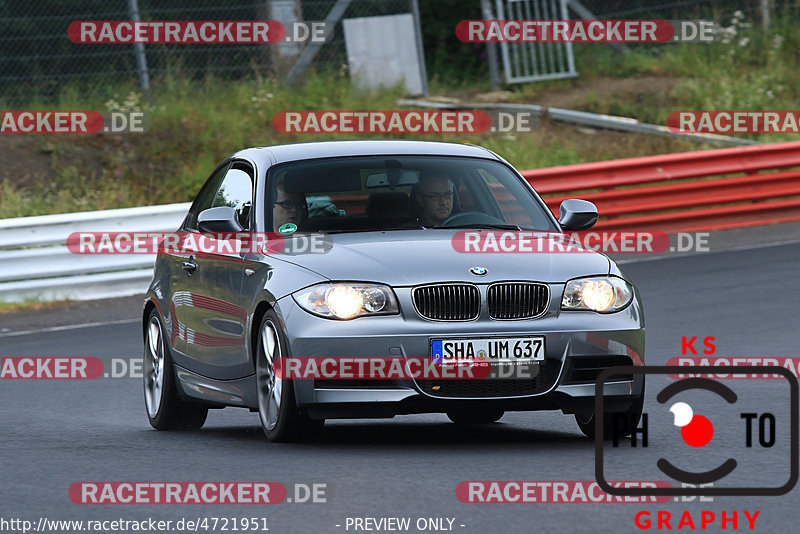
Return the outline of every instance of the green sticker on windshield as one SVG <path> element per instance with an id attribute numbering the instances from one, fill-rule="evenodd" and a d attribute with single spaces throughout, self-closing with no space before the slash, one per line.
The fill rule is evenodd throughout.
<path id="1" fill-rule="evenodd" d="M 297 231 L 297 227 L 295 224 L 291 223 L 287 223 L 279 227 L 278 232 L 279 234 L 284 235 L 288 235 L 293 233 Z"/>

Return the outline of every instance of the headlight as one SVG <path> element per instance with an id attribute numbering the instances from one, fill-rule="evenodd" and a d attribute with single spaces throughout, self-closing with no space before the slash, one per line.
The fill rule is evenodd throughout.
<path id="1" fill-rule="evenodd" d="M 370 315 L 384 315 L 398 313 L 399 308 L 392 290 L 387 286 L 376 284 L 338 283 L 326 283 L 310 287 L 292 294 L 294 299 L 304 310 L 323 317 L 337 319 L 350 319 L 361 316 Z"/>
<path id="2" fill-rule="evenodd" d="M 618 311 L 626 307 L 631 301 L 633 297 L 633 287 L 624 280 L 614 276 L 577 279 L 567 282 L 563 295 L 561 307 L 562 310 L 591 310 L 601 313 L 609 313 Z"/>

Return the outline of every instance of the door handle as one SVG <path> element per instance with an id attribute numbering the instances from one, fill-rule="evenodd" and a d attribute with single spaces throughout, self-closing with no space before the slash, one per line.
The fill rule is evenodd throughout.
<path id="1" fill-rule="evenodd" d="M 194 260 L 194 256 L 190 256 L 188 260 L 189 261 L 184 261 L 182 264 L 182 269 L 186 271 L 190 274 L 197 269 L 197 265 Z"/>

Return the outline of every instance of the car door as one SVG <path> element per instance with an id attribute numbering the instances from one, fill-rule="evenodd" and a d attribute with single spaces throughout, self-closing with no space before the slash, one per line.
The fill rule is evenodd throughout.
<path id="1" fill-rule="evenodd" d="M 242 293 L 242 281 L 244 274 L 244 252 L 228 246 L 212 234 L 204 234 L 197 239 L 195 253 L 189 255 L 188 261 L 193 263 L 186 272 L 183 321 L 186 326 L 186 348 L 193 370 L 210 378 L 231 379 L 245 376 L 251 372 L 246 343 L 247 304 L 248 300 Z M 250 231 L 251 226 L 250 209 L 252 205 L 253 187 L 253 168 L 248 162 L 233 161 L 227 170 L 210 207 L 228 206 L 234 208 L 244 232 Z"/>
<path id="2" fill-rule="evenodd" d="M 186 266 L 195 262 L 195 253 L 191 251 L 186 251 L 183 246 L 187 236 L 191 235 L 194 240 L 198 234 L 197 221 L 199 213 L 211 207 L 214 201 L 218 190 L 230 166 L 230 162 L 225 162 L 212 173 L 195 199 L 191 208 L 178 235 L 179 239 L 175 246 L 167 249 L 164 256 L 168 265 L 169 274 L 169 310 L 165 319 L 174 360 L 180 365 L 187 365 L 187 340 L 189 332 L 187 325 L 193 312 L 191 292 L 190 286 L 193 282 L 192 273 Z"/>

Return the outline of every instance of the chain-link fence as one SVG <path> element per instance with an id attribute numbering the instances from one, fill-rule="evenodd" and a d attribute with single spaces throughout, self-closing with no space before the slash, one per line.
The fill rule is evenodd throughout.
<path id="1" fill-rule="evenodd" d="M 657 43 L 648 42 L 608 43 L 620 52 L 646 51 L 678 43 L 682 39 L 694 39 L 698 41 L 719 40 L 724 44 L 740 31 L 756 27 L 782 41 L 787 28 L 787 20 L 796 21 L 800 16 L 800 1 L 781 2 L 772 0 L 571 0 L 481 0 L 483 18 L 550 20 L 565 18 L 593 20 L 670 20 L 676 29 L 676 39 Z M 528 42 L 502 42 L 498 45 L 486 45 L 490 50 L 493 46 L 501 57 L 505 81 L 510 84 L 577 76 L 572 64 L 578 56 L 586 62 L 598 49 L 598 43 L 578 44 L 573 48 L 570 43 Z M 499 87 L 499 67 L 490 64 L 490 77 L 493 89 Z M 710 34 L 700 38 L 697 32 L 699 19 L 709 24 Z M 740 41 L 745 44 L 750 40 L 742 36 Z M 561 54 L 567 57 L 566 65 Z"/>
<path id="2" fill-rule="evenodd" d="M 706 19 L 724 25 L 734 18 L 743 19 L 754 25 L 759 25 L 765 28 L 772 28 L 786 19 L 797 20 L 800 16 L 800 2 L 795 0 L 622 0 L 567 0 L 572 3 L 578 3 L 600 19 L 676 20 Z"/>
<path id="3" fill-rule="evenodd" d="M 453 31 L 460 20 L 482 18 L 481 0 L 38 0 L 32 1 L 0 0 L 0 98 L 9 103 L 30 101 L 33 97 L 45 100 L 58 96 L 67 85 L 82 94 L 104 95 L 119 91 L 121 85 L 139 86 L 142 69 L 133 44 L 87 44 L 72 42 L 68 36 L 68 26 L 75 21 L 131 20 L 134 4 L 142 21 L 167 21 L 274 20 L 277 7 L 295 4 L 297 20 L 308 23 L 325 21 L 335 14 L 332 32 L 307 65 L 309 69 L 339 71 L 347 62 L 342 19 L 420 12 L 414 23 L 420 27 L 429 78 L 456 84 L 462 80 L 487 79 L 487 51 L 484 43 L 465 43 L 458 40 Z M 287 65 L 276 65 L 276 50 L 283 45 L 219 44 L 145 44 L 139 58 L 144 60 L 149 78 L 162 81 L 172 73 L 199 79 L 209 75 L 230 79 L 272 74 L 288 80 Z M 579 0 L 596 19 L 682 19 L 709 18 L 720 21 L 728 20 L 734 11 L 742 11 L 746 19 L 756 24 L 767 14 L 775 22 L 786 15 L 797 21 L 798 2 L 768 0 Z M 306 43 L 288 54 L 289 62 L 300 56 Z M 570 16 L 577 18 L 577 12 L 570 10 Z"/>
<path id="4" fill-rule="evenodd" d="M 581 4 L 600 18 L 607 19 L 654 19 L 675 20 L 693 18 L 711 18 L 739 11 L 752 14 L 754 18 L 759 16 L 765 5 L 770 9 L 774 9 L 776 2 L 772 0 L 635 0 L 580 0 Z"/>
<path id="5" fill-rule="evenodd" d="M 202 0 L 38 0 L 32 1 L 6 0 L 0 3 L 0 95 L 6 102 L 29 101 L 33 96 L 45 100 L 57 96 L 67 82 L 79 91 L 102 95 L 125 83 L 141 85 L 142 67 L 146 64 L 147 77 L 154 79 L 173 73 L 199 78 L 209 75 L 232 79 L 255 75 L 275 75 L 277 66 L 275 48 L 294 44 L 145 44 L 137 63 L 137 47 L 131 44 L 76 43 L 68 38 L 68 27 L 74 21 L 121 21 L 134 19 L 134 11 L 138 10 L 138 18 L 143 21 L 248 21 L 271 20 L 289 5 L 293 20 L 307 24 L 333 20 L 333 29 L 307 66 L 314 69 L 338 69 L 347 64 L 342 19 L 408 13 L 415 13 L 416 0 Z M 292 62 L 310 42 L 305 42 L 284 54 Z"/>

